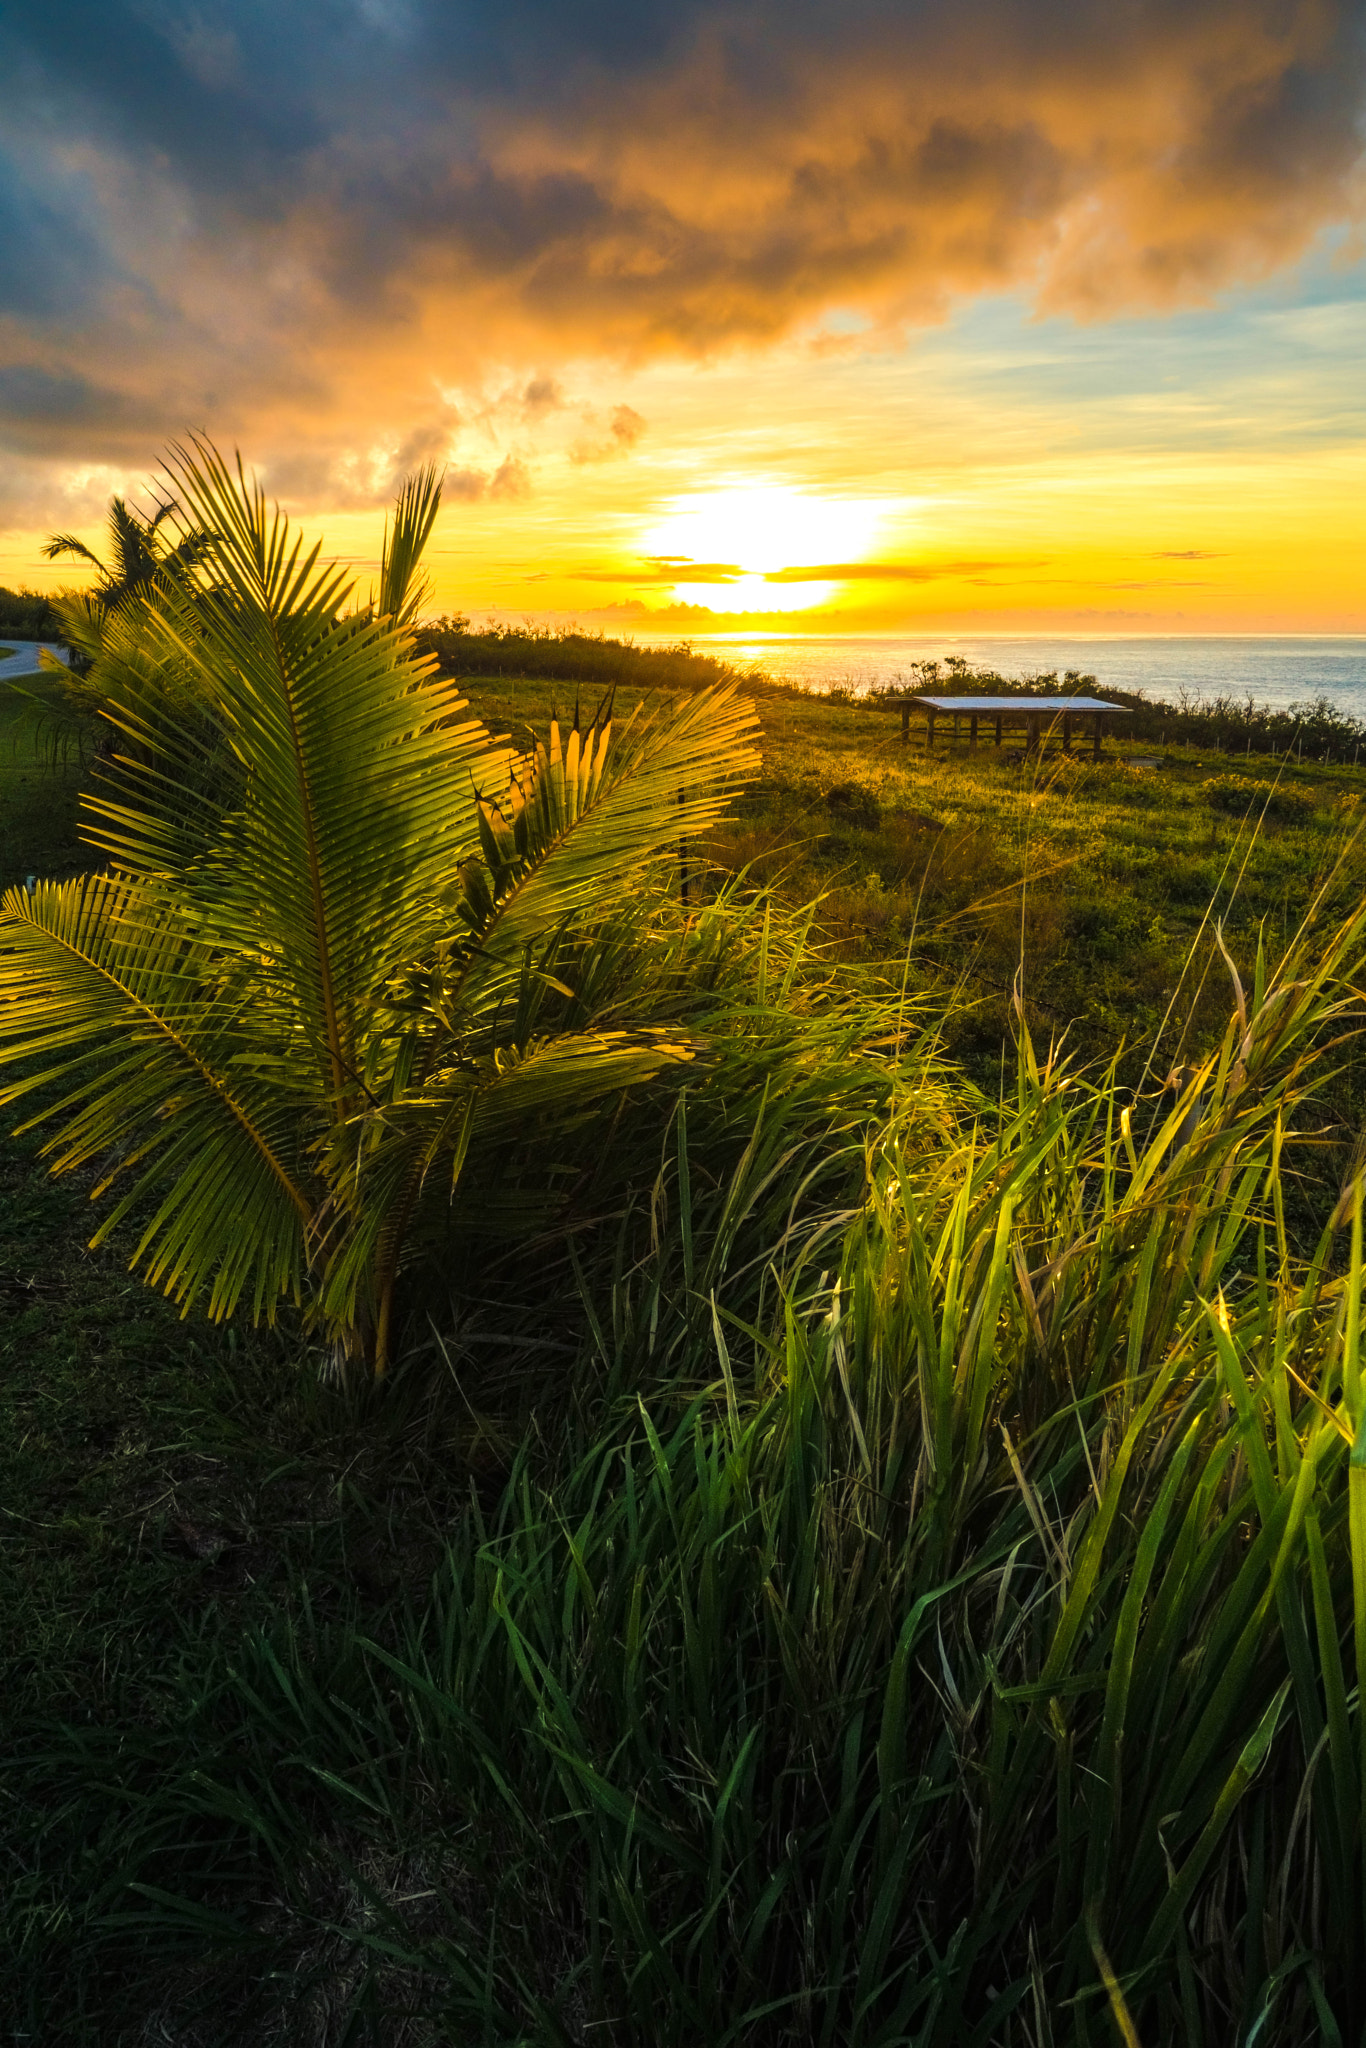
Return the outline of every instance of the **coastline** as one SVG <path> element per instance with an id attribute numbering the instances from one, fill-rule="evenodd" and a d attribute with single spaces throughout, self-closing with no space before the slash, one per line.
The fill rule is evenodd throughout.
<path id="1" fill-rule="evenodd" d="M 1132 692 L 1176 702 L 1230 696 L 1277 708 L 1326 696 L 1339 712 L 1366 720 L 1366 636 L 1324 635 L 1000 636 L 931 634 L 798 636 L 765 633 L 686 636 L 693 648 L 816 690 L 840 687 L 861 691 L 908 680 L 916 663 L 958 656 L 977 668 L 1017 681 L 1037 675 L 1074 671 L 1094 677 L 1097 688 Z M 666 644 L 668 635 L 637 635 L 637 644 Z"/>

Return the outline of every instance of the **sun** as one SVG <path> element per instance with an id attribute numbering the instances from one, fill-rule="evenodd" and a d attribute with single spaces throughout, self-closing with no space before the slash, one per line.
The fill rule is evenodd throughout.
<path id="1" fill-rule="evenodd" d="M 873 501 L 818 496 L 787 485 L 748 483 L 677 497 L 664 516 L 641 534 L 641 552 L 654 562 L 677 564 L 678 580 L 672 587 L 675 599 L 729 611 L 800 611 L 827 602 L 838 586 L 836 580 L 775 584 L 764 580 L 770 572 L 797 567 L 819 567 L 865 559 L 886 509 Z M 688 566 L 708 565 L 703 580 L 689 581 Z M 736 572 L 723 578 L 722 569 Z"/>

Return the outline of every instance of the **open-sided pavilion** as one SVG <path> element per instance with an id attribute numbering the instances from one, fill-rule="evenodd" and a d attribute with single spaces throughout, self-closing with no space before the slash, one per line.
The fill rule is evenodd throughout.
<path id="1" fill-rule="evenodd" d="M 942 716 L 953 715 L 955 739 L 959 736 L 961 719 L 968 719 L 970 744 L 977 742 L 979 721 L 994 725 L 994 743 L 1000 746 L 1005 729 L 1023 730 L 1028 749 L 1038 749 L 1045 734 L 1060 731 L 1064 751 L 1071 751 L 1074 730 L 1089 722 L 1094 754 L 1099 757 L 1105 720 L 1130 715 L 1129 708 L 1093 698 L 1080 696 L 1029 697 L 935 696 L 917 694 L 902 701 L 902 741 L 909 741 L 911 712 L 918 711 L 927 719 L 926 747 L 934 748 L 936 721 Z"/>

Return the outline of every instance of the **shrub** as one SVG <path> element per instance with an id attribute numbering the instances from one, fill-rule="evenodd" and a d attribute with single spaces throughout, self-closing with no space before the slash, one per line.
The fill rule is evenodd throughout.
<path id="1" fill-rule="evenodd" d="M 1210 807 L 1220 812 L 1239 817 L 1249 816 L 1254 822 L 1264 817 L 1283 824 L 1306 823 L 1314 812 L 1314 801 L 1305 791 L 1280 783 L 1268 783 L 1236 774 L 1229 773 L 1207 779 L 1202 785 L 1202 793 Z"/>
<path id="2" fill-rule="evenodd" d="M 471 632 L 467 618 L 445 615 L 419 626 L 416 637 L 418 651 L 435 655 L 444 673 L 456 677 L 535 677 L 587 685 L 602 692 L 617 686 L 685 693 L 741 680 L 751 684 L 759 679 L 755 671 L 742 671 L 714 657 L 695 653 L 685 641 L 668 647 L 650 648 L 575 630 L 499 626 Z"/>
<path id="3" fill-rule="evenodd" d="M 865 785 L 857 782 L 835 784 L 826 793 L 825 802 L 834 819 L 841 824 L 864 832 L 876 832 L 881 819 L 881 807 L 876 793 Z"/>
<path id="4" fill-rule="evenodd" d="M 60 637 L 60 625 L 49 598 L 45 594 L 24 589 L 17 591 L 0 587 L 0 638 L 11 636 L 22 639 L 55 640 Z"/>

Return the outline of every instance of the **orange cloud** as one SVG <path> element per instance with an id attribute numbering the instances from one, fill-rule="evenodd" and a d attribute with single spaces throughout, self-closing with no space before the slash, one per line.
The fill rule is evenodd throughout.
<path id="1" fill-rule="evenodd" d="M 601 9 L 519 0 L 442 11 L 366 5 L 341 33 L 298 0 L 256 11 L 207 0 L 190 17 L 136 0 L 71 0 L 61 10 L 9 9 L 1 35 L 9 151 L 0 222 L 0 444 L 20 459 L 10 489 L 32 491 L 42 464 L 145 465 L 168 436 L 196 424 L 249 445 L 279 482 L 337 504 L 379 501 L 405 449 L 452 454 L 472 496 L 525 489 L 543 435 L 570 409 L 567 361 L 710 355 L 800 332 L 834 348 L 940 318 L 963 295 L 1012 290 L 1083 319 L 1195 303 L 1291 261 L 1328 222 L 1358 218 L 1365 59 L 1356 0 L 963 0 L 951 9 L 849 0 L 836 12 L 778 0 Z M 620 404 L 566 450 L 580 466 L 632 453 L 644 422 Z M 475 446 L 481 425 L 448 398 L 511 377 L 498 443 Z"/>

